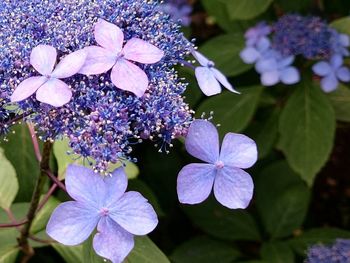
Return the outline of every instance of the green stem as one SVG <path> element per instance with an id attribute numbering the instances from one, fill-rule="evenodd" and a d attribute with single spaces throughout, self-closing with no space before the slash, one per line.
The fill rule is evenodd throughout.
<path id="1" fill-rule="evenodd" d="M 21 235 L 18 239 L 18 244 L 22 249 L 25 255 L 20 262 L 24 263 L 28 262 L 30 258 L 34 255 L 34 251 L 32 247 L 28 244 L 28 239 L 30 235 L 30 229 L 37 210 L 42 192 L 45 185 L 46 177 L 46 172 L 49 168 L 49 164 L 52 147 L 52 143 L 48 141 L 44 143 L 42 158 L 40 165 L 41 172 L 38 178 L 33 194 L 29 209 L 27 214 L 27 218 L 28 222 L 24 226 L 21 231 Z"/>

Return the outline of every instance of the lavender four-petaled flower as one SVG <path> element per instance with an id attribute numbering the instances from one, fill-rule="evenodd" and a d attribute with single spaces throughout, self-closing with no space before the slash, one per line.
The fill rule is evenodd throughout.
<path id="1" fill-rule="evenodd" d="M 131 191 L 126 193 L 127 183 L 127 178 L 123 168 L 116 169 L 110 177 L 102 177 L 96 174 L 91 170 L 82 166 L 70 165 L 67 170 L 66 181 L 67 192 L 76 201 L 71 201 L 60 204 L 52 214 L 46 229 L 49 236 L 63 244 L 72 246 L 77 245 L 85 241 L 92 233 L 97 225 L 97 233 L 94 237 L 93 242 L 93 247 L 97 254 L 112 261 L 114 263 L 121 263 L 133 248 L 134 244 L 133 235 L 145 235 L 152 231 L 157 225 L 158 221 L 156 213 L 152 207 L 140 193 Z"/>
<path id="2" fill-rule="evenodd" d="M 179 201 L 185 204 L 197 204 L 203 202 L 210 194 L 213 187 L 216 199 L 223 205 L 231 209 L 246 208 L 252 198 L 254 185 L 252 180 L 249 174 L 243 170 L 252 166 L 257 161 L 257 146 L 253 140 L 244 135 L 233 133 L 229 133 L 225 136 L 220 151 L 219 140 L 219 136 L 216 127 L 208 121 L 204 120 L 195 120 L 191 125 L 185 142 L 186 150 L 193 156 L 207 163 L 195 163 L 187 165 L 180 171 L 177 181 L 177 190 Z"/>

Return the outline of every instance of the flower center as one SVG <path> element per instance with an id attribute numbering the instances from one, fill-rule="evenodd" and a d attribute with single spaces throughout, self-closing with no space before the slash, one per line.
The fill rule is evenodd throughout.
<path id="1" fill-rule="evenodd" d="M 215 63 L 213 61 L 209 61 L 207 65 L 207 67 L 211 68 L 215 66 Z"/>
<path id="2" fill-rule="evenodd" d="M 215 163 L 215 167 L 218 169 L 222 169 L 224 167 L 224 163 L 222 161 L 218 161 Z"/>
<path id="3" fill-rule="evenodd" d="M 106 208 L 102 208 L 100 211 L 101 216 L 108 216 L 109 212 L 110 211 Z"/>

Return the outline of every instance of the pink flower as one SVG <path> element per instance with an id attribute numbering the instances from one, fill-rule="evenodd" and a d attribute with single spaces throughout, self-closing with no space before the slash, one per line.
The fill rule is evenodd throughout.
<path id="1" fill-rule="evenodd" d="M 96 75 L 104 73 L 111 69 L 111 80 L 115 86 L 123 90 L 129 91 L 140 97 L 144 94 L 148 86 L 149 82 L 148 78 L 145 72 L 131 61 L 146 64 L 153 64 L 159 62 L 164 55 L 164 52 L 155 46 L 137 38 L 130 39 L 123 47 L 124 39 L 124 35 L 121 29 L 115 25 L 108 22 L 100 18 L 96 25 L 94 34 L 97 42 L 101 47 L 95 46 L 86 47 L 85 49 L 88 55 L 84 66 L 80 69 L 80 73 L 87 75 Z"/>
<path id="2" fill-rule="evenodd" d="M 68 78 L 76 74 L 84 64 L 87 55 L 83 49 L 72 53 L 63 58 L 55 67 L 57 56 L 57 52 L 54 47 L 46 45 L 39 45 L 32 50 L 30 58 L 30 63 L 42 76 L 31 77 L 21 82 L 14 92 L 11 97 L 11 101 L 14 102 L 25 100 L 36 92 L 36 99 L 41 102 L 51 105 L 55 107 L 60 107 L 69 102 L 72 96 L 72 93 L 68 85 L 59 79 Z"/>

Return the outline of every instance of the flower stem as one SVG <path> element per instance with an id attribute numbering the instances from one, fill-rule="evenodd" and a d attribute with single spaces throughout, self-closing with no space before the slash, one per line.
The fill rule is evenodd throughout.
<path id="1" fill-rule="evenodd" d="M 28 222 L 24 226 L 21 231 L 21 235 L 18 239 L 18 243 L 21 248 L 25 254 L 20 263 L 25 263 L 29 261 L 29 260 L 34 254 L 33 248 L 29 245 L 28 240 L 29 236 L 29 232 L 39 204 L 40 197 L 42 193 L 45 184 L 46 176 L 46 171 L 49 170 L 49 164 L 52 147 L 52 143 L 48 141 L 44 143 L 42 158 L 40 165 L 41 172 L 38 178 L 33 194 L 29 209 L 27 214 L 27 218 Z"/>

